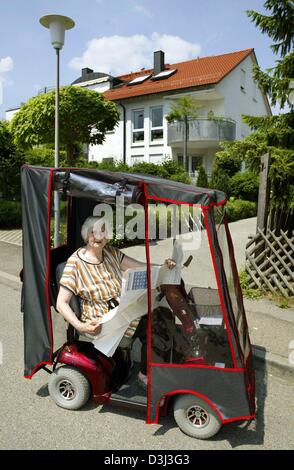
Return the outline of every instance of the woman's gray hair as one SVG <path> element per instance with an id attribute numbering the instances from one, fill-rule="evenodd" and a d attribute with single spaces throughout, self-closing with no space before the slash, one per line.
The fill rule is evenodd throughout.
<path id="1" fill-rule="evenodd" d="M 88 233 L 90 229 L 94 227 L 97 222 L 104 218 L 101 216 L 89 216 L 84 222 L 81 229 L 81 235 L 85 243 L 87 243 L 88 239 Z"/>

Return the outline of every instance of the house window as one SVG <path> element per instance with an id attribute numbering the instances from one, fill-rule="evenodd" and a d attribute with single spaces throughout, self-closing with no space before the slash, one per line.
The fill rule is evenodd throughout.
<path id="1" fill-rule="evenodd" d="M 241 70 L 241 86 L 240 84 L 241 91 L 246 92 L 246 71 L 242 69 Z"/>
<path id="2" fill-rule="evenodd" d="M 151 140 L 152 142 L 160 140 L 164 139 L 163 138 L 163 109 L 162 105 L 157 107 L 152 107 L 151 110 Z"/>
<path id="3" fill-rule="evenodd" d="M 134 110 L 132 114 L 132 142 L 135 143 L 139 143 L 144 141 L 144 110 L 142 109 L 140 110 Z"/>

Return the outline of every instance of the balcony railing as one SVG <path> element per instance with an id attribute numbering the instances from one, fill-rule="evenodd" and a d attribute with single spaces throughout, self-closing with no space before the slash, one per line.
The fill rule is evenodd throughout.
<path id="1" fill-rule="evenodd" d="M 202 142 L 213 141 L 217 142 L 222 141 L 231 141 L 235 140 L 236 134 L 236 122 L 230 119 L 216 119 L 201 118 L 197 119 L 188 119 L 188 140 L 191 142 L 204 141 Z M 168 124 L 168 145 L 180 143 L 184 141 L 184 121 L 173 121 Z"/>

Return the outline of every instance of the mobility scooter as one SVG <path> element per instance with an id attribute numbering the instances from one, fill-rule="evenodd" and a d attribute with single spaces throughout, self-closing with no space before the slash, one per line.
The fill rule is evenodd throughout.
<path id="1" fill-rule="evenodd" d="M 143 410 L 147 424 L 157 423 L 160 417 L 172 412 L 179 428 L 189 436 L 202 439 L 210 438 L 218 432 L 223 424 L 234 421 L 249 421 L 255 418 L 255 377 L 252 352 L 232 242 L 226 216 L 226 197 L 221 191 L 201 188 L 147 175 L 76 168 L 44 168 L 25 165 L 22 169 L 23 284 L 22 295 L 22 308 L 24 315 L 25 377 L 31 379 L 40 369 L 49 373 L 49 391 L 52 399 L 61 407 L 74 410 L 81 408 L 91 397 L 97 404 L 121 406 Z M 148 386 L 146 392 L 137 385 L 138 362 L 135 343 L 124 336 L 112 355 L 103 354 L 90 340 L 79 335 L 55 310 L 60 278 L 67 258 L 84 243 L 81 238 L 81 226 L 87 217 L 94 214 L 98 204 L 107 204 L 117 211 L 119 207 L 127 211 L 140 207 L 143 214 L 144 237 L 137 243 L 133 240 L 129 247 L 123 246 L 123 239 L 115 238 L 123 251 L 146 262 L 146 279 L 140 288 L 146 292 L 143 301 L 137 305 L 138 315 L 147 314 L 148 362 Z M 162 281 L 154 289 L 151 273 L 153 263 L 162 264 L 165 258 L 171 257 L 176 243 L 182 249 L 180 281 L 176 283 Z M 54 190 L 58 192 L 66 204 L 65 241 L 59 246 L 52 247 L 53 199 Z M 166 207 L 167 232 L 162 237 L 156 223 L 162 219 Z M 179 235 L 173 232 L 172 215 L 186 228 Z M 79 316 L 79 298 L 73 297 L 71 307 Z M 62 333 L 68 334 L 58 345 Z"/>

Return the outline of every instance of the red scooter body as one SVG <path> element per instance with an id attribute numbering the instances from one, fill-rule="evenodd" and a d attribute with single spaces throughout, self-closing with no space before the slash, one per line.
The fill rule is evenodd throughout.
<path id="1" fill-rule="evenodd" d="M 57 362 L 75 367 L 87 378 L 91 385 L 93 400 L 101 404 L 108 402 L 113 386 L 112 374 L 114 369 L 114 362 L 106 357 L 93 347 L 92 343 L 79 341 L 72 344 L 65 343 L 57 355 Z"/>

